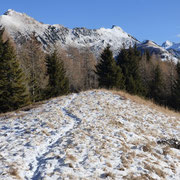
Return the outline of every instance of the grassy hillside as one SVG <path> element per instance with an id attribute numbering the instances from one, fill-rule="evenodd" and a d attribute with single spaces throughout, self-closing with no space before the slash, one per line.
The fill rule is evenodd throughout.
<path id="1" fill-rule="evenodd" d="M 0 179 L 78 179 L 138 179 L 179 179 L 180 175 L 180 144 L 178 144 L 180 139 L 180 114 L 171 111 L 157 106 L 150 102 L 141 99 L 135 96 L 131 96 L 125 93 L 121 92 L 101 90 L 93 90 L 57 98 L 48 101 L 43 104 L 31 109 L 26 108 L 25 111 L 13 112 L 0 116 Z"/>

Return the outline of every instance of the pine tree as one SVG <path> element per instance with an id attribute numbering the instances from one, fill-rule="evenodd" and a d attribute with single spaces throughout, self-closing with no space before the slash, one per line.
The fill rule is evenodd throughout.
<path id="1" fill-rule="evenodd" d="M 150 86 L 149 97 L 154 99 L 157 103 L 162 104 L 164 104 L 163 99 L 164 101 L 163 96 L 163 84 L 162 73 L 159 65 L 157 65 L 154 70 L 154 76 L 150 84 Z"/>
<path id="2" fill-rule="evenodd" d="M 47 68 L 47 72 L 49 76 L 49 80 L 47 92 L 47 97 L 55 97 L 66 94 L 69 92 L 69 83 L 68 79 L 67 79 L 65 74 L 66 74 L 62 60 L 59 58 L 56 51 L 55 50 L 52 54 L 47 56 L 46 61 Z"/>
<path id="3" fill-rule="evenodd" d="M 150 61 L 151 57 L 151 55 L 148 49 L 146 49 L 145 52 L 146 60 L 149 61 Z"/>
<path id="4" fill-rule="evenodd" d="M 177 79 L 175 83 L 175 85 L 173 89 L 173 100 L 172 98 L 173 102 L 173 106 L 176 110 L 180 111 L 180 62 L 178 62 L 176 66 L 177 72 Z"/>
<path id="5" fill-rule="evenodd" d="M 136 44 L 133 48 L 131 47 L 128 49 L 123 48 L 119 54 L 117 58 L 117 64 L 122 70 L 123 75 L 125 80 L 125 85 L 126 89 L 129 93 L 143 95 L 145 91 L 142 85 L 139 69 L 139 62 L 141 61 L 141 57 L 140 53 L 137 49 Z"/>
<path id="6" fill-rule="evenodd" d="M 0 35 L 0 112 L 5 112 L 17 109 L 29 103 L 29 98 L 28 93 L 26 88 L 26 84 L 24 79 L 24 75 L 21 69 L 12 46 L 10 45 L 9 41 L 3 42 L 2 38 L 3 32 L 3 30 L 1 30 Z"/>
<path id="7" fill-rule="evenodd" d="M 95 72 L 98 76 L 99 86 L 105 88 L 112 89 L 110 88 L 123 89 L 124 87 L 124 81 L 123 76 L 121 70 L 121 68 L 117 66 L 114 58 L 113 57 L 112 51 L 110 50 L 110 46 L 107 46 L 104 50 L 101 55 L 101 59 L 99 63 L 96 66 L 96 70 Z"/>

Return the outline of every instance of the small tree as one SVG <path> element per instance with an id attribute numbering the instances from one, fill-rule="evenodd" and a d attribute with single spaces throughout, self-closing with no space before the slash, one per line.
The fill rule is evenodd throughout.
<path id="1" fill-rule="evenodd" d="M 96 70 L 95 72 L 98 76 L 99 86 L 102 87 L 110 89 L 112 88 L 123 89 L 124 87 L 124 81 L 123 76 L 121 70 L 121 68 L 117 66 L 114 58 L 113 57 L 112 51 L 110 50 L 110 46 L 107 46 L 104 50 L 101 55 L 101 59 L 99 63 L 96 66 Z"/>
<path id="2" fill-rule="evenodd" d="M 62 60 L 59 57 L 58 59 L 57 53 L 55 50 L 52 54 L 47 56 L 46 61 L 47 69 L 47 73 L 49 77 L 49 81 L 47 91 L 47 97 L 55 97 L 66 94 L 69 92 L 69 83 L 68 79 L 67 79 L 65 74 L 66 74 Z"/>
<path id="3" fill-rule="evenodd" d="M 24 79 L 24 75 L 21 69 L 12 46 L 10 45 L 9 41 L 3 42 L 2 38 L 3 32 L 2 30 L 0 33 L 0 112 L 5 112 L 17 109 L 29 103 L 29 96 L 26 88 L 26 84 Z"/>

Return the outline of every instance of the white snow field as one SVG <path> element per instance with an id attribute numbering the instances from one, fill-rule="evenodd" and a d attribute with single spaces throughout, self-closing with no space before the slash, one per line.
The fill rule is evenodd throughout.
<path id="1" fill-rule="evenodd" d="M 180 118 L 179 114 L 176 115 L 163 113 L 147 105 L 139 104 L 132 100 L 109 91 L 101 90 L 92 90 L 77 94 L 73 94 L 49 100 L 35 108 L 5 114 L 0 116 L 0 180 L 10 180 L 14 179 L 23 180 L 43 180 L 80 179 L 84 180 L 109 179 L 123 179 L 140 180 L 144 179 L 153 180 L 169 179 L 180 180 L 180 150 L 172 147 L 165 143 L 160 144 L 156 142 L 165 138 L 169 139 L 174 138 L 180 140 Z"/>

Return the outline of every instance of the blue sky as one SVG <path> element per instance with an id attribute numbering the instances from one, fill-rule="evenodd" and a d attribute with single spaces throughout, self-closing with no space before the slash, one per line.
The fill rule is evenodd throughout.
<path id="1" fill-rule="evenodd" d="M 176 42 L 180 42 L 180 0 L 88 0 L 31 0 L 27 1 L 23 0 L 2 0 L 0 7 L 0 14 L 2 14 L 8 9 L 13 9 L 20 12 L 23 12 L 31 16 L 37 20 L 49 24 L 61 24 L 65 26 L 70 28 L 77 27 L 85 27 L 93 29 L 102 27 L 111 28 L 113 24 L 119 26 L 125 31 L 132 35 L 136 38 L 141 41 L 148 39 L 152 40 L 160 44 L 166 40 L 170 40 Z"/>

